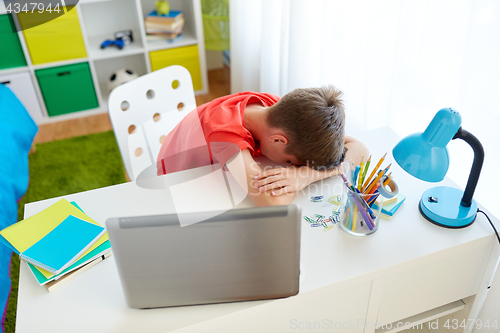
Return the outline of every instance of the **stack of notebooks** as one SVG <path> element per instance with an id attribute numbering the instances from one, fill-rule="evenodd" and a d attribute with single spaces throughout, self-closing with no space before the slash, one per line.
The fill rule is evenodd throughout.
<path id="1" fill-rule="evenodd" d="M 51 291 L 109 256 L 111 249 L 108 235 L 105 229 L 84 213 L 76 203 L 63 199 L 46 209 L 24 220 L 18 222 L 0 231 L 0 241 L 17 253 L 28 266 L 39 284 L 44 286 Z"/>
<path id="2" fill-rule="evenodd" d="M 180 38 L 184 27 L 184 19 L 182 11 L 170 11 L 169 14 L 164 14 L 158 15 L 156 10 L 148 14 L 145 20 L 145 25 L 147 36 L 147 41 L 158 40 L 164 40 L 170 42 L 174 42 Z"/>
<path id="3" fill-rule="evenodd" d="M 386 199 L 381 202 L 380 202 L 378 198 L 377 200 L 373 205 L 373 209 L 379 210 L 378 209 L 378 205 L 382 203 L 382 206 L 381 217 L 387 220 L 390 220 L 401 206 L 404 202 L 406 198 L 404 195 L 398 193 L 397 195 L 390 199 Z M 379 198 L 383 198 L 380 195 Z"/>

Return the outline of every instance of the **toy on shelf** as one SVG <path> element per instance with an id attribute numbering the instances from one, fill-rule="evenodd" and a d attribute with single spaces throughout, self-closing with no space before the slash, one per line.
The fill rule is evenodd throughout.
<path id="1" fill-rule="evenodd" d="M 116 32 L 114 34 L 115 39 L 119 39 L 124 41 L 125 45 L 129 45 L 132 41 L 133 43 L 133 35 L 132 30 L 124 30 Z"/>
<path id="2" fill-rule="evenodd" d="M 132 30 L 122 30 L 124 31 L 119 31 L 114 34 L 115 39 L 113 40 L 106 40 L 101 43 L 101 49 L 103 49 L 109 46 L 115 46 L 120 50 L 124 48 L 124 46 L 129 45 L 132 41 L 133 43 L 133 37 Z"/>
<path id="3" fill-rule="evenodd" d="M 108 90 L 111 91 L 115 88 L 120 85 L 138 78 L 138 75 L 133 71 L 129 69 L 123 68 L 117 70 L 110 75 L 108 82 Z"/>
<path id="4" fill-rule="evenodd" d="M 109 46 L 115 46 L 120 50 L 124 48 L 125 44 L 123 40 L 117 39 L 115 40 L 105 40 L 101 45 L 101 49 L 104 49 L 108 47 Z"/>
<path id="5" fill-rule="evenodd" d="M 168 2 L 169 1 L 162 0 L 161 1 L 157 1 L 155 2 L 155 6 L 156 10 L 159 15 L 168 15 L 170 10 L 170 6 Z"/>

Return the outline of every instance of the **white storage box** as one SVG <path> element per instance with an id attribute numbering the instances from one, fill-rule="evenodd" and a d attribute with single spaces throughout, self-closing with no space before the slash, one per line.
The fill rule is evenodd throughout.
<path id="1" fill-rule="evenodd" d="M 36 122 L 43 117 L 39 102 L 37 98 L 32 80 L 28 72 L 20 72 L 22 73 L 17 73 L 0 76 L 0 84 L 4 84 L 11 89 L 24 106 L 28 111 L 31 116 Z"/>

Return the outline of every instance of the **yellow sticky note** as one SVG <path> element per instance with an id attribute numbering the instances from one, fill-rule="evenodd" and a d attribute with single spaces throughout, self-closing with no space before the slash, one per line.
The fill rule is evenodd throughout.
<path id="1" fill-rule="evenodd" d="M 384 198 L 381 196 L 380 195 L 378 199 L 377 197 L 376 203 L 377 205 L 381 205 L 379 204 L 382 203 L 382 207 L 383 206 L 396 202 L 398 198 L 399 197 L 395 196 L 389 199 L 385 198 Z"/>

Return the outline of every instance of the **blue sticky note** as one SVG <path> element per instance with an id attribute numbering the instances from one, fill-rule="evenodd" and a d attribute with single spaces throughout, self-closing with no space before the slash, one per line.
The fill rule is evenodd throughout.
<path id="1" fill-rule="evenodd" d="M 70 215 L 48 234 L 35 244 L 19 255 L 20 257 L 33 264 L 52 273 L 57 274 L 73 263 L 80 256 L 105 233 L 105 229 L 101 226 L 82 220 L 74 216 Z"/>

